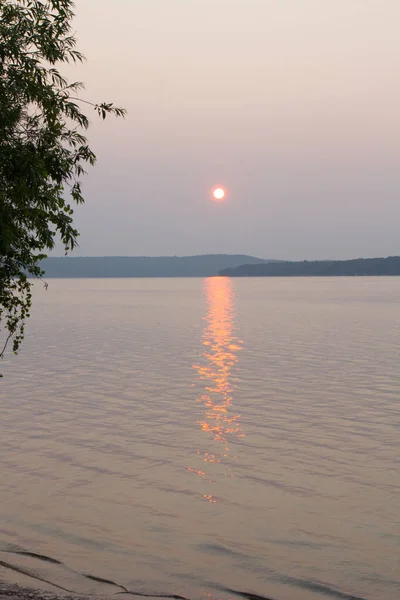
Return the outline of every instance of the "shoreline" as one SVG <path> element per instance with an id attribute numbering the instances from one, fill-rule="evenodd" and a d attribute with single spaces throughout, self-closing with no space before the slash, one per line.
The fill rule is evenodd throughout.
<path id="1" fill-rule="evenodd" d="M 0 551 L 0 599 L 5 598 L 17 600 L 110 600 L 117 595 L 143 597 L 153 599 L 160 598 L 178 600 L 189 600 L 189 598 L 172 592 L 166 592 L 159 590 L 130 589 L 115 581 L 86 573 L 70 569 L 59 560 L 44 555 L 26 551 Z M 9 559 L 8 554 L 13 555 Z"/>
<path id="2" fill-rule="evenodd" d="M 61 600 L 73 600 L 77 599 L 84 600 L 96 597 L 92 596 L 77 594 L 72 594 L 68 592 L 64 592 L 61 590 L 58 592 L 51 591 L 46 589 L 40 589 L 22 586 L 16 583 L 11 583 L 0 579 L 0 598 L 11 600 Z M 98 598 L 108 598 L 104 596 L 96 596 Z"/>
<path id="3" fill-rule="evenodd" d="M 60 590 L 55 591 L 44 588 L 35 588 L 6 581 L 0 577 L 0 599 L 15 600 L 110 600 L 114 597 L 115 600 L 115 594 L 105 595 L 77 593 Z M 125 592 L 124 595 L 129 596 L 144 596 L 155 599 L 161 597 L 148 594 L 144 594 L 132 592 Z M 173 596 L 165 596 L 169 598 Z"/>

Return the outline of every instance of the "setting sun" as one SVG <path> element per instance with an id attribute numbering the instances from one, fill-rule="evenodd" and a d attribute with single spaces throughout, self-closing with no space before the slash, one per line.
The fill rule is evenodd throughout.
<path id="1" fill-rule="evenodd" d="M 212 195 L 213 195 L 213 199 L 217 201 L 223 201 L 225 198 L 225 191 L 223 188 L 219 187 L 215 188 L 214 189 Z"/>

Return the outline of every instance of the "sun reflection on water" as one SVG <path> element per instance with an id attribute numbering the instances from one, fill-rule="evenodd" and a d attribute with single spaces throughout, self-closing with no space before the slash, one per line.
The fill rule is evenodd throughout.
<path id="1" fill-rule="evenodd" d="M 204 289 L 207 305 L 207 312 L 204 318 L 206 322 L 202 338 L 203 350 L 201 364 L 192 365 L 198 375 L 198 381 L 204 382 L 202 392 L 196 400 L 204 405 L 203 417 L 199 423 L 201 428 L 215 443 L 209 445 L 209 451 L 199 453 L 205 463 L 212 464 L 227 463 L 227 470 L 224 474 L 231 475 L 228 459 L 236 458 L 229 455 L 231 441 L 244 436 L 241 429 L 240 420 L 240 415 L 233 410 L 232 404 L 233 394 L 236 383 L 234 368 L 238 360 L 238 353 L 242 346 L 242 342 L 235 336 L 235 304 L 231 281 L 224 277 L 214 277 L 205 280 Z M 211 495 L 204 495 L 205 499 L 211 502 L 215 501 Z M 198 470 L 198 474 L 204 476 L 206 472 Z M 189 469 L 195 473 L 197 469 Z"/>

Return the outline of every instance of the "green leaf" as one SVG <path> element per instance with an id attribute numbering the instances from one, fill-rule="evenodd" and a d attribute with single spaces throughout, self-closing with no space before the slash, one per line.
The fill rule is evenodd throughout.
<path id="1" fill-rule="evenodd" d="M 32 278 L 42 278 L 44 274 L 40 265 L 48 250 L 54 247 L 56 236 L 61 237 L 66 253 L 76 246 L 79 233 L 72 222 L 73 208 L 68 203 L 68 195 L 74 204 L 84 203 L 81 181 L 86 165 L 94 165 L 97 159 L 84 134 L 90 124 L 84 108 L 91 105 L 103 120 L 109 114 L 124 118 L 126 111 L 109 103 L 92 103 L 73 96 L 85 87 L 81 82 L 69 82 L 57 68 L 64 63 L 83 62 L 84 56 L 78 51 L 76 37 L 72 34 L 73 0 L 0 0 L 0 342 L 4 341 L 4 346 L 0 346 L 0 357 L 3 356 L 8 341 L 12 340 L 12 350 L 17 352 L 23 340 L 25 320 L 29 317 L 32 300 Z"/>

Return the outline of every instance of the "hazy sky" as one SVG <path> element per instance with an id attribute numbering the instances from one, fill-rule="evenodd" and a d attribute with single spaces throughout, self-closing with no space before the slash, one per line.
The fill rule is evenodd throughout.
<path id="1" fill-rule="evenodd" d="M 90 140 L 99 160 L 85 181 L 86 205 L 76 211 L 76 221 L 81 231 L 79 255 L 177 255 L 218 252 L 247 253 L 267 258 L 335 258 L 400 254 L 400 0 L 112 0 L 76 0 L 76 32 L 88 63 L 72 71 L 72 78 L 85 80 L 89 99 L 112 101 L 129 109 L 125 122 L 110 118 L 104 123 L 93 118 Z M 211 201 L 210 190 L 216 183 L 227 187 L 229 199 L 220 205 Z"/>

